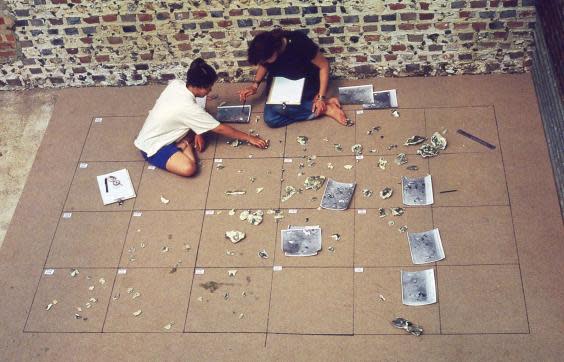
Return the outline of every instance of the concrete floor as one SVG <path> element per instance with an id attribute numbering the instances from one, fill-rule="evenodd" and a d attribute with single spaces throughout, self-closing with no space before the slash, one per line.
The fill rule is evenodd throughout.
<path id="1" fill-rule="evenodd" d="M 10 92 L 0 92 L 0 203 L 0 247 L 1 247 L 13 214 L 33 163 L 35 156 L 51 117 L 55 103 L 57 92 L 48 90 L 34 90 L 32 91 Z"/>
<path id="2" fill-rule="evenodd" d="M 347 85 L 373 83 L 376 89 L 398 89 L 401 118 L 392 117 L 389 110 L 362 111 L 346 107 L 356 126 L 345 128 L 326 118 L 273 130 L 259 122 L 237 126 L 246 131 L 251 127 L 272 141 L 269 150 L 260 151 L 244 145 L 236 149 L 217 138 L 201 156 L 202 171 L 196 178 L 184 179 L 148 167 L 131 143 L 162 86 L 59 90 L 51 119 L 0 252 L 0 360 L 327 360 L 560 360 L 564 349 L 564 288 L 561 282 L 564 256 L 563 229 L 546 144 L 530 75 L 523 75 L 360 80 Z M 316 210 L 322 190 L 307 190 L 282 204 L 280 198 L 284 185 L 303 185 L 300 169 L 309 175 L 323 174 L 341 181 L 357 181 L 357 191 L 349 211 Z M 405 151 L 420 175 L 428 173 L 433 177 L 435 204 L 423 207 L 407 207 L 404 216 L 379 218 L 378 207 L 401 206 L 400 176 L 414 174 L 393 162 L 396 152 Z M 320 254 L 309 258 L 289 258 L 280 253 L 280 228 L 307 223 L 321 226 L 325 236 Z M 434 268 L 439 302 L 429 306 L 409 307 L 401 303 L 400 270 L 417 270 Z M 412 265 L 405 235 L 397 230 L 402 224 L 415 232 L 439 227 L 447 259 L 422 266 Z M 102 206 L 94 176 L 124 167 L 129 170 L 138 196 L 120 205 Z M 449 147 L 436 158 L 422 159 L 403 143 L 408 136 L 446 130 Z M 280 224 L 269 214 L 260 226 L 253 226 L 228 213 L 229 209 L 281 209 L 286 217 Z M 425 334 L 417 338 L 390 327 L 390 320 L 400 315 L 425 327 Z M 456 128 L 471 130 L 497 146 L 493 151 L 456 134 Z M 381 190 L 385 185 L 397 189 L 389 200 L 363 198 L 362 188 Z M 215 86 L 220 100 L 235 103 L 237 84 Z M 247 238 L 236 245 L 225 239 L 223 231 L 239 228 L 247 233 Z M 356 160 L 349 147 L 361 142 L 367 150 L 363 159 Z M 227 197 L 224 192 L 244 187 L 252 191 L 241 197 Z M 317 155 L 316 165 L 299 166 L 305 155 Z M 262 117 L 261 99 L 252 100 L 254 116 Z M 295 141 L 298 135 L 309 136 L 307 151 Z M 381 125 L 379 137 L 367 136 L 366 129 Z M 386 171 L 377 167 L 380 156 L 389 162 Z M 256 256 L 261 247 L 269 251 L 269 260 Z M 327 237 L 335 232 L 341 235 L 339 242 Z M 343 152 L 336 152 L 334 143 L 342 143 Z M 162 194 L 171 201 L 167 205 L 159 201 Z M 80 275 L 70 275 L 71 268 L 79 268 Z M 234 277 L 227 274 L 232 268 L 239 271 Z"/>

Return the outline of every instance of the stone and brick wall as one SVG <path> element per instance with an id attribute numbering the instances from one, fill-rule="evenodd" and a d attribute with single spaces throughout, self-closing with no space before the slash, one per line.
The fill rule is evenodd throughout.
<path id="1" fill-rule="evenodd" d="M 0 88 L 124 85 L 142 84 L 167 80 L 177 76 L 183 78 L 190 60 L 200 56 L 209 61 L 218 71 L 222 80 L 239 81 L 250 79 L 254 70 L 246 62 L 247 42 L 257 33 L 277 26 L 304 31 L 320 45 L 331 62 L 332 76 L 353 78 L 383 76 L 507 73 L 527 71 L 531 65 L 535 16 L 534 0 L 320 0 L 314 1 L 292 0 L 212 0 L 192 1 L 170 0 L 151 1 L 85 0 L 0 0 L 0 9 L 15 19 L 15 46 L 8 27 L 0 23 L 1 49 L 7 49 L 6 54 L 0 56 Z"/>

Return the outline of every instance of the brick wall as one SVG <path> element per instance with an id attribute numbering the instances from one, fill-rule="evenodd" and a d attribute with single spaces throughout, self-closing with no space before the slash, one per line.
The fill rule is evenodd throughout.
<path id="1" fill-rule="evenodd" d="M 16 40 L 15 35 L 13 29 L 14 29 L 15 21 L 13 17 L 9 13 L 5 5 L 0 2 L 0 63 L 10 63 L 16 60 L 17 54 Z"/>
<path id="2" fill-rule="evenodd" d="M 27 87 L 45 87 L 142 84 L 184 76 L 187 65 L 197 56 L 205 58 L 218 70 L 223 80 L 237 81 L 249 79 L 254 71 L 246 62 L 247 42 L 258 32 L 278 26 L 305 31 L 319 44 L 332 63 L 332 76 L 340 77 L 471 74 L 501 72 L 509 73 L 527 71 L 531 64 L 535 15 L 534 0 L 335 0 L 331 1 L 247 0 L 232 1 L 222 0 L 189 1 L 175 0 L 147 1 L 85 0 L 1 0 L 15 19 L 15 35 L 22 54 L 15 60 L 0 65 L 0 90 Z"/>

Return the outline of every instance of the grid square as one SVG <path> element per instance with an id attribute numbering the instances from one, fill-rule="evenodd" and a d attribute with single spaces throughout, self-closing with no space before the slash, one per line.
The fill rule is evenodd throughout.
<path id="1" fill-rule="evenodd" d="M 435 108 L 426 110 L 427 128 L 427 137 L 430 138 L 434 132 L 442 132 L 445 128 L 449 132 L 445 135 L 448 143 L 447 149 L 443 153 L 482 152 L 490 151 L 488 148 L 457 133 L 457 129 L 462 129 L 494 145 L 499 145 L 499 139 L 493 106 L 487 107 L 471 107 L 449 108 Z"/>
<path id="2" fill-rule="evenodd" d="M 402 317 L 418 325 L 423 326 L 425 334 L 440 334 L 439 303 L 423 306 L 407 306 L 402 303 L 401 284 L 401 270 L 410 271 L 423 270 L 419 268 L 364 268 L 363 273 L 355 273 L 354 277 L 355 287 L 355 334 L 405 334 L 405 331 L 393 327 L 390 322 L 397 317 Z"/>
<path id="3" fill-rule="evenodd" d="M 399 153 L 411 154 L 415 155 L 417 150 L 416 146 L 408 146 L 404 145 L 405 141 L 414 135 L 425 136 L 425 117 L 424 110 L 420 109 L 401 109 L 399 119 L 393 116 L 390 109 L 383 110 L 363 110 L 361 114 L 357 114 L 356 133 L 356 142 L 363 146 L 365 155 L 373 154 L 376 155 L 395 155 Z M 379 131 L 374 130 L 375 127 L 380 127 Z"/>
<path id="4" fill-rule="evenodd" d="M 93 268 L 112 267 L 117 267 L 131 215 L 131 212 L 75 212 L 65 217 L 61 217 L 46 263 L 47 267 L 89 267 Z"/>
<path id="5" fill-rule="evenodd" d="M 79 274 L 73 277 L 70 275 L 71 269 L 56 269 L 52 275 L 42 275 L 29 316 L 25 331 L 30 332 L 101 332 L 110 295 L 115 274 L 115 269 L 86 269 L 79 269 Z M 47 308 L 54 300 L 58 301 L 48 311 Z"/>
<path id="6" fill-rule="evenodd" d="M 444 154 L 430 160 L 429 166 L 433 179 L 433 187 L 436 206 L 502 206 L 509 205 L 505 173 L 500 152 L 493 151 L 484 153 Z M 441 191 L 456 189 L 457 192 L 441 193 Z"/>
<path id="7" fill-rule="evenodd" d="M 288 158 L 284 159 L 284 166 L 283 179 L 281 191 L 284 196 L 286 186 L 293 186 L 298 192 L 288 199 L 280 204 L 283 208 L 319 208 L 327 181 L 331 178 L 339 182 L 351 183 L 355 181 L 355 168 L 357 164 L 354 157 L 350 156 L 343 156 L 341 157 L 317 157 L 316 159 L 309 161 L 303 158 Z M 310 176 L 326 176 L 325 184 L 318 190 L 305 190 L 304 181 Z M 354 208 L 354 197 L 348 208 Z M 353 167 L 349 170 L 345 169 L 345 164 Z M 299 192 L 300 188 L 303 192 Z"/>
<path id="8" fill-rule="evenodd" d="M 184 327 L 193 272 L 193 268 L 179 268 L 172 274 L 170 268 L 131 268 L 126 270 L 126 274 L 117 274 L 103 332 L 181 332 Z M 140 315 L 134 316 L 134 313 L 141 311 Z M 164 327 L 171 323 L 169 330 Z"/>
<path id="9" fill-rule="evenodd" d="M 440 295 L 442 332 L 447 333 L 528 333 L 528 323 L 526 313 L 521 279 L 518 265 L 482 265 L 478 266 L 438 266 L 438 284 Z"/>
<path id="10" fill-rule="evenodd" d="M 401 216 L 391 216 L 389 210 L 387 210 L 388 216 L 380 218 L 377 210 L 371 209 L 366 210 L 366 214 L 355 214 L 355 265 L 366 267 L 372 266 L 376 267 L 387 266 L 411 266 L 412 262 L 407 234 L 399 231 L 399 228 L 404 225 L 408 227 L 408 232 L 420 232 L 429 230 L 433 228 L 432 212 L 430 208 L 406 208 L 405 213 Z M 388 224 L 393 221 L 393 225 Z"/>
<path id="11" fill-rule="evenodd" d="M 192 290 L 186 325 L 186 332 L 266 332 L 269 304 L 272 273 L 272 268 L 249 268 L 235 269 L 237 273 L 233 276 L 228 275 L 229 269 L 219 268 L 208 268 L 203 275 L 195 275 Z"/>
<path id="12" fill-rule="evenodd" d="M 227 159 L 223 160 L 222 164 L 224 168 L 220 170 L 217 166 L 213 168 L 208 194 L 206 209 L 261 209 L 278 208 L 279 202 L 282 158 L 275 158 L 273 159 Z M 245 195 L 226 195 L 225 191 L 246 191 Z M 260 193 L 255 192 L 257 188 L 264 188 Z"/>
<path id="13" fill-rule="evenodd" d="M 230 216 L 226 210 L 219 210 L 204 216 L 203 229 L 198 254 L 197 267 L 245 267 L 272 266 L 274 257 L 274 248 L 276 237 L 276 223 L 273 217 L 264 211 L 263 222 L 258 225 L 253 225 L 246 221 L 240 220 L 239 215 L 244 210 L 236 210 L 235 215 Z M 230 230 L 244 231 L 246 238 L 235 244 L 225 237 L 225 233 Z M 266 259 L 259 257 L 258 252 L 265 249 L 270 257 Z"/>
<path id="14" fill-rule="evenodd" d="M 298 157 L 315 155 L 320 156 L 337 156 L 351 154 L 351 148 L 355 143 L 355 126 L 347 127 L 341 125 L 331 118 L 325 116 L 309 121 L 304 121 L 287 128 L 285 157 Z M 304 146 L 297 142 L 297 136 L 304 136 L 308 137 L 308 143 Z M 343 151 L 342 153 L 335 150 L 335 144 L 341 144 Z M 354 113 L 348 112 L 350 118 L 354 120 Z"/>
<path id="15" fill-rule="evenodd" d="M 488 207 L 441 207 L 433 208 L 434 226 L 440 229 L 441 237 L 447 258 L 441 263 L 448 265 L 497 264 L 514 264 L 518 262 L 513 226 L 510 208 L 505 206 L 490 206 Z"/>
<path id="16" fill-rule="evenodd" d="M 366 157 L 358 163 L 356 169 L 357 189 L 354 196 L 355 204 L 356 208 L 377 208 L 398 207 L 403 205 L 402 198 L 401 177 L 404 176 L 411 178 L 427 176 L 429 173 L 428 161 L 419 156 L 411 155 L 408 158 L 408 163 L 400 166 L 395 163 L 393 156 L 370 156 Z M 386 187 L 392 188 L 393 192 L 391 197 L 385 200 L 380 197 L 379 193 Z M 380 158 L 388 162 L 384 171 L 377 166 Z M 412 171 L 405 169 L 410 165 L 418 166 L 418 170 Z M 367 197 L 363 193 L 364 189 L 372 191 L 372 195 Z M 434 183 L 434 174 L 432 178 Z"/>
<path id="17" fill-rule="evenodd" d="M 195 263 L 202 224 L 203 210 L 196 211 L 154 211 L 134 212 L 129 228 L 120 263 L 120 267 L 171 267 L 176 265 L 180 267 L 193 267 Z"/>
<path id="18" fill-rule="evenodd" d="M 125 200 L 122 205 L 115 203 L 108 205 L 103 205 L 97 181 L 97 176 L 126 168 L 128 171 L 134 188 L 139 198 L 139 184 L 144 162 L 138 161 L 136 162 L 93 162 L 85 163 L 86 167 L 80 164 L 78 166 L 68 194 L 64 209 L 66 211 L 119 211 L 132 210 L 134 204 L 136 199 Z"/>
<path id="19" fill-rule="evenodd" d="M 273 277 L 270 316 L 268 331 L 274 333 L 332 334 L 353 334 L 353 271 L 349 268 L 282 268 L 284 269 L 273 273 Z"/>
<path id="20" fill-rule="evenodd" d="M 207 195 L 205 191 L 208 187 L 210 179 L 212 160 L 199 160 L 199 174 L 195 177 L 185 178 L 160 169 L 154 169 L 146 163 L 141 180 L 135 206 L 136 210 L 183 210 L 204 209 Z M 166 204 L 161 201 L 161 196 L 170 201 Z"/>
<path id="21" fill-rule="evenodd" d="M 102 117 L 101 121 L 93 120 L 90 127 L 84 146 L 81 157 L 81 161 L 144 161 L 143 157 L 133 143 L 144 123 L 146 117 L 138 116 L 130 117 Z"/>
<path id="22" fill-rule="evenodd" d="M 265 140 L 269 140 L 270 144 L 268 148 L 264 150 L 259 149 L 249 144 L 240 145 L 237 147 L 233 147 L 232 144 L 227 144 L 227 142 L 232 140 L 219 135 L 217 137 L 217 145 L 215 158 L 248 158 L 250 154 L 254 158 L 283 157 L 284 151 L 286 128 L 271 128 L 266 125 L 262 119 L 262 114 L 258 113 L 252 113 L 249 124 L 228 124 L 237 130 L 254 135 L 258 135 Z"/>
<path id="23" fill-rule="evenodd" d="M 285 217 L 280 220 L 276 237 L 275 265 L 303 267 L 353 267 L 354 233 L 354 210 L 339 211 L 327 210 L 322 210 L 300 209 L 294 214 L 285 213 Z M 300 257 L 286 256 L 282 250 L 281 230 L 287 229 L 289 225 L 300 226 L 306 226 L 319 225 L 322 231 L 322 248 L 316 256 L 304 257 Z M 340 239 L 336 240 L 330 236 L 338 233 Z M 328 250 L 331 246 L 335 251 Z"/>

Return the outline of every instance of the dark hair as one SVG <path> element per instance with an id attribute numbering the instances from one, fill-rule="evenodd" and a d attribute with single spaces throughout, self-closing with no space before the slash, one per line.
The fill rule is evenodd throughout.
<path id="1" fill-rule="evenodd" d="M 282 48 L 284 32 L 282 29 L 275 29 L 275 30 L 259 33 L 251 42 L 248 51 L 248 62 L 253 65 L 260 64 L 272 57 L 276 51 Z"/>
<path id="2" fill-rule="evenodd" d="M 213 85 L 217 79 L 217 75 L 216 71 L 201 58 L 196 58 L 191 64 L 187 72 L 186 85 L 199 88 L 207 88 Z"/>

